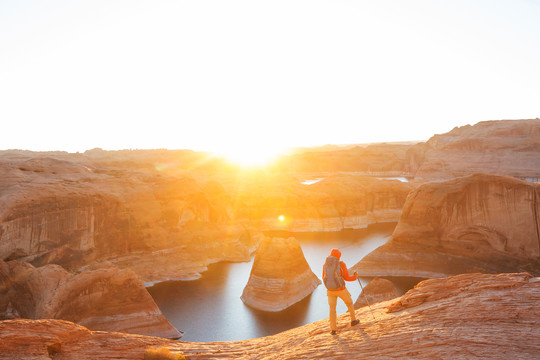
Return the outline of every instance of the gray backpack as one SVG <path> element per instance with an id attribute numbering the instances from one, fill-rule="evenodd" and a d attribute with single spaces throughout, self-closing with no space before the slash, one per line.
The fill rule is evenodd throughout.
<path id="1" fill-rule="evenodd" d="M 328 256 L 325 261 L 324 268 L 325 275 L 323 281 L 325 285 L 328 290 L 337 290 L 345 286 L 344 280 L 341 274 L 340 263 L 339 259 L 333 256 Z"/>

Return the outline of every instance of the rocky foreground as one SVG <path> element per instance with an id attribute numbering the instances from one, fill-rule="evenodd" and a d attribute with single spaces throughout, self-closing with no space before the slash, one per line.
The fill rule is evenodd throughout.
<path id="1" fill-rule="evenodd" d="M 486 358 L 495 359 L 531 359 L 540 357 L 540 338 L 537 333 L 540 323 L 540 279 L 525 273 L 498 274 L 465 274 L 442 279 L 425 280 L 401 297 L 371 306 L 373 313 L 366 306 L 356 311 L 361 324 L 350 328 L 348 314 L 338 317 L 338 335 L 329 335 L 328 321 L 324 320 L 268 337 L 234 342 L 190 343 L 152 337 L 93 331 L 66 321 L 54 320 L 8 320 L 0 322 L 0 351 L 5 359 L 143 359 L 146 348 L 164 346 L 191 359 L 234 358 L 239 359 L 331 359 L 373 358 L 456 359 Z"/>

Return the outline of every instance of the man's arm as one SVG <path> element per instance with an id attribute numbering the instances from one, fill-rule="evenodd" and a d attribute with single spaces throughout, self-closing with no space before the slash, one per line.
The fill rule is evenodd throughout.
<path id="1" fill-rule="evenodd" d="M 349 275 L 347 267 L 343 261 L 341 261 L 340 264 L 341 269 L 341 273 L 345 281 L 354 281 L 358 279 L 357 275 Z"/>

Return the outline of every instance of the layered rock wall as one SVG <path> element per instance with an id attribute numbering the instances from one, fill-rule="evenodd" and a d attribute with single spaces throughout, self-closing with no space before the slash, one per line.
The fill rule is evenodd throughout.
<path id="1" fill-rule="evenodd" d="M 47 256 L 52 256 L 51 252 L 61 247 L 67 248 L 77 253 L 81 256 L 95 251 L 102 257 L 127 252 L 131 248 L 135 247 L 134 241 L 130 245 L 128 222 L 125 210 L 116 198 L 97 193 L 81 195 L 77 194 L 59 194 L 53 197 L 45 198 L 33 198 L 28 201 L 18 201 L 13 207 L 5 207 L 0 217 L 0 258 L 18 258 L 39 263 L 47 261 Z M 55 263 L 68 262 L 72 259 L 61 259 L 55 258 Z"/>
<path id="2" fill-rule="evenodd" d="M 410 173 L 417 179 L 445 179 L 473 174 L 473 173 L 480 172 L 524 178 L 540 178 L 540 118 L 524 120 L 484 121 L 471 126 L 456 127 L 450 132 L 433 136 L 427 142 L 416 145 L 407 150 L 407 167 Z"/>
<path id="3" fill-rule="evenodd" d="M 426 184 L 420 187 L 409 196 L 398 224 L 389 242 L 368 255 L 353 268 L 362 275 L 436 277 L 467 272 L 486 272 L 490 273 L 527 270 L 535 274 L 540 272 L 540 186 L 511 178 L 481 174 L 477 174 L 443 182 Z"/>
<path id="4" fill-rule="evenodd" d="M 81 269 L 96 261 L 109 260 L 124 268 L 131 268 L 148 283 L 170 279 L 197 278 L 209 263 L 223 260 L 236 261 L 247 261 L 260 240 L 260 233 L 248 225 L 230 221 L 223 193 L 215 186 L 208 186 L 208 194 L 194 179 L 165 176 L 153 169 L 141 169 L 138 163 L 109 163 L 95 162 L 85 165 L 90 159 L 79 156 L 63 154 L 61 159 L 42 157 L 35 153 L 14 153 L 7 160 L 0 159 L 0 221 L 0 259 L 27 261 L 34 265 L 59 264 L 71 270 Z M 215 206 L 209 196 L 216 196 Z"/>

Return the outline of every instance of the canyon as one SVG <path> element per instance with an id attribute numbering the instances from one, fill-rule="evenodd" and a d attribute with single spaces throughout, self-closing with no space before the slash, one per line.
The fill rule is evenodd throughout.
<path id="1" fill-rule="evenodd" d="M 536 358 L 540 350 L 540 337 L 531 335 L 536 333 L 540 322 L 540 311 L 537 305 L 540 300 L 540 278 L 523 273 L 495 274 L 464 274 L 442 279 L 425 280 L 401 297 L 372 305 L 371 310 L 366 306 L 355 311 L 361 325 L 350 327 L 348 314 L 338 315 L 338 334 L 330 336 L 327 319 L 267 337 L 241 341 L 204 343 L 173 341 L 160 338 L 89 330 L 82 326 L 59 320 L 0 320 L 0 351 L 5 359 L 119 359 L 142 359 L 148 348 L 164 347 L 191 360 L 222 358 L 249 359 L 286 359 L 319 358 L 332 359 L 355 358 L 409 358 L 422 359 L 445 358 L 461 359 L 478 358 L 502 359 L 515 358 Z"/>
<path id="2" fill-rule="evenodd" d="M 426 142 L 375 144 L 301 151 L 283 157 L 265 170 L 241 170 L 210 154 L 185 150 L 133 150 L 107 151 L 96 149 L 74 154 L 60 152 L 0 151 L 0 318 L 16 325 L 19 317 L 34 319 L 47 318 L 69 320 L 87 328 L 60 321 L 29 321 L 25 324 L 39 328 L 70 327 L 91 338 L 103 330 L 173 338 L 182 335 L 163 316 L 144 287 L 164 281 L 198 279 L 211 263 L 226 261 L 249 261 L 256 250 L 264 253 L 266 237 L 287 237 L 302 233 L 336 233 L 367 228 L 371 224 L 399 222 L 390 241 L 361 260 L 351 269 L 366 277 L 412 277 L 417 279 L 440 278 L 461 274 L 529 273 L 540 276 L 539 185 L 532 183 L 540 180 L 540 119 L 509 121 L 487 121 L 456 128 L 445 134 L 435 135 Z M 291 277 L 289 286 L 301 289 L 282 304 L 275 299 L 266 303 L 279 304 L 273 309 L 263 305 L 264 310 L 279 310 L 308 295 L 319 279 L 299 262 L 304 286 Z M 263 287 L 285 277 L 268 277 L 259 284 Z M 385 178 L 395 176 L 407 177 L 408 183 Z M 302 180 L 316 178 L 321 180 L 306 186 Z M 252 289 L 259 273 L 245 287 Z M 270 274 L 269 262 L 262 273 Z M 119 291 L 127 296 L 115 298 Z"/>
<path id="3" fill-rule="evenodd" d="M 57 278 L 86 277 L 99 283 L 108 281 L 92 275 L 103 264 L 114 265 L 114 272 L 130 271 L 147 286 L 163 281 L 198 279 L 210 264 L 222 261 L 248 261 L 263 239 L 265 231 L 336 231 L 365 228 L 371 223 L 396 221 L 411 185 L 396 181 L 380 180 L 347 175 L 331 177 L 311 186 L 304 185 L 294 176 L 286 174 L 257 174 L 236 172 L 202 154 L 186 151 L 145 150 L 137 151 L 105 151 L 94 149 L 82 154 L 55 152 L 39 153 L 15 150 L 0 152 L 0 260 L 21 262 L 36 268 L 35 272 L 48 271 L 53 264 Z M 130 304 L 124 308 L 102 301 L 101 306 L 109 318 L 93 313 L 70 314 L 59 308 L 44 312 L 37 311 L 31 318 L 40 316 L 70 320 L 87 326 L 92 330 L 122 331 L 177 338 L 180 333 L 168 324 L 157 308 L 145 307 L 156 316 L 148 318 L 147 326 L 136 321 L 138 304 Z M 88 300 L 80 290 L 67 285 L 58 296 L 76 303 Z M 5 303 L 4 319 L 28 312 L 12 308 L 13 302 Z M 34 296 L 47 298 L 48 285 L 33 288 Z M 283 214 L 284 221 L 277 220 Z"/>

